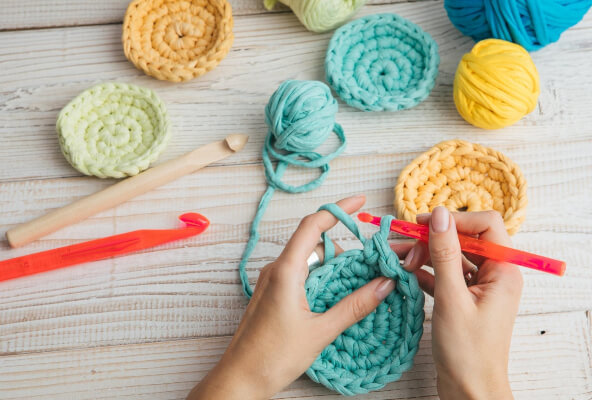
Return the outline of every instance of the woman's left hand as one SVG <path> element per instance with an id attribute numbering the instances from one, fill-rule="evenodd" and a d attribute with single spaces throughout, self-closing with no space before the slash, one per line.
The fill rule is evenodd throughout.
<path id="1" fill-rule="evenodd" d="M 262 269 L 254 293 L 243 318 L 231 342 L 219 363 L 189 395 L 188 399 L 267 399 L 299 377 L 310 366 L 321 351 L 346 329 L 372 312 L 395 287 L 395 281 L 384 277 L 377 278 L 343 299 L 325 313 L 321 314 L 311 312 L 306 298 L 304 286 L 309 270 L 307 259 L 318 245 L 321 234 L 337 224 L 337 219 L 327 211 L 320 211 L 304 218 L 278 259 Z M 336 204 L 350 214 L 360 209 L 366 201 L 364 195 L 342 199 Z M 412 245 L 405 245 L 405 254 Z"/>

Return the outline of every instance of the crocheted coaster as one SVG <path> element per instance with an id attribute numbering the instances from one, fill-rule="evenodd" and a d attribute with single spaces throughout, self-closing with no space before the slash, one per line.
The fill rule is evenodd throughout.
<path id="1" fill-rule="evenodd" d="M 435 207 L 443 205 L 451 211 L 473 211 L 496 210 L 502 215 L 508 233 L 512 235 L 517 232 L 525 217 L 525 209 L 527 205 L 526 182 L 519 166 L 501 153 L 492 149 L 460 140 L 452 140 L 440 143 L 417 158 L 401 172 L 395 190 L 395 207 L 398 218 L 414 222 L 417 214 L 431 212 Z"/>
<path id="2" fill-rule="evenodd" d="M 377 14 L 361 18 L 339 28 L 330 41 L 325 63 L 327 80 L 342 100 L 351 106 L 366 111 L 395 111 L 413 107 L 425 99 L 433 89 L 438 72 L 439 60 L 437 44 L 431 37 L 418 26 L 396 14 Z"/>
<path id="3" fill-rule="evenodd" d="M 397 256 L 392 250 L 387 241 L 393 216 L 382 217 L 380 230 L 372 238 L 364 239 L 351 217 L 335 204 L 328 204 L 319 209 L 331 212 L 363 243 L 363 249 L 348 250 L 335 257 L 333 243 L 323 234 L 325 249 L 325 263 L 311 271 L 305 285 L 307 299 L 312 312 L 323 313 L 346 296 L 376 277 L 386 276 L 396 280 L 396 288 L 371 314 L 339 335 L 334 342 L 325 348 L 306 372 L 310 378 L 344 395 L 354 395 L 380 389 L 390 382 L 398 380 L 405 371 L 411 368 L 423 332 L 424 312 L 424 296 L 415 276 L 402 268 Z"/>
<path id="4" fill-rule="evenodd" d="M 158 79 L 177 82 L 189 80 L 204 74 L 217 66 L 228 53 L 233 42 L 233 21 L 231 7 L 226 0 L 134 0 L 129 5 L 123 22 L 123 43 L 125 55 L 137 68 Z"/>
<path id="5" fill-rule="evenodd" d="M 148 167 L 164 150 L 170 137 L 168 116 L 165 106 L 153 91 L 133 85 L 118 83 L 98 84 L 84 91 L 61 110 L 57 120 L 56 128 L 62 152 L 71 165 L 76 169 L 86 175 L 94 175 L 101 178 L 118 178 L 135 175 Z"/>

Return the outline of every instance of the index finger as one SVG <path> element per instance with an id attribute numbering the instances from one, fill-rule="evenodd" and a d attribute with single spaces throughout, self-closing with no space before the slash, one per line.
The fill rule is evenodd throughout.
<path id="1" fill-rule="evenodd" d="M 511 246 L 511 241 L 505 227 L 502 216 L 499 212 L 492 210 L 487 211 L 471 212 L 458 212 L 452 213 L 455 221 L 458 232 L 468 235 L 479 235 L 479 238 L 505 246 Z M 418 224 L 425 224 L 429 223 L 430 214 L 421 214 L 416 216 Z"/>
<path id="2" fill-rule="evenodd" d="M 295 261 L 301 261 L 304 266 L 308 257 L 311 254 L 318 242 L 322 233 L 330 229 L 337 224 L 338 220 L 330 213 L 326 209 L 304 217 L 301 222 L 282 252 L 279 258 L 289 259 Z M 350 214 L 360 209 L 364 204 L 366 199 L 363 194 L 358 196 L 350 197 L 340 200 L 336 204 L 346 212 Z"/>

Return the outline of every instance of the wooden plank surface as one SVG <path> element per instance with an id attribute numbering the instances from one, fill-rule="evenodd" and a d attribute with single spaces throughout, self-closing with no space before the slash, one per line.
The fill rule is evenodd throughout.
<path id="1" fill-rule="evenodd" d="M 92 25 L 121 23 L 127 7 L 131 0 L 83 0 L 79 1 L 65 0 L 54 0 L 50 2 L 45 0 L 30 0 L 25 2 L 17 0 L 2 0 L 2 13 L 0 13 L 0 30 L 25 29 L 46 27 Z M 268 12 L 263 5 L 263 0 L 228 0 L 232 8 L 234 17 Z M 366 4 L 383 4 L 404 2 L 409 0 L 368 0 Z M 287 7 L 278 2 L 272 11 L 288 11 Z"/>
<path id="2" fill-rule="evenodd" d="M 212 228 L 201 236 L 134 255 L 108 260 L 3 283 L 0 293 L 0 352 L 6 353 L 110 344 L 132 343 L 198 336 L 229 335 L 234 331 L 246 303 L 238 280 L 237 265 L 248 237 L 248 228 L 256 209 L 255 205 L 265 188 L 262 168 L 259 164 L 210 168 L 179 180 L 20 249 L 9 250 L 6 246 L 0 256 L 7 258 L 136 229 L 173 227 L 178 214 L 192 210 L 200 212 L 212 219 Z M 522 231 L 513 238 L 518 248 L 566 260 L 567 275 L 562 278 L 524 270 L 526 277 L 521 313 L 526 314 L 589 309 L 592 302 L 592 271 L 589 261 L 592 257 L 592 250 L 587 244 L 592 234 L 592 217 L 586 207 L 589 197 L 580 186 L 592 183 L 592 160 L 588 157 L 540 167 L 541 160 L 552 158 L 554 153 L 565 154 L 579 150 L 592 152 L 592 143 L 584 143 L 517 149 L 516 158 L 527 173 L 531 202 Z M 252 277 L 256 280 L 257 270 L 278 255 L 302 216 L 315 211 L 320 205 L 356 193 L 368 194 L 367 209 L 376 214 L 392 213 L 393 189 L 398 174 L 414 155 L 394 154 L 378 156 L 341 157 L 333 162 L 333 169 L 326 183 L 314 192 L 297 195 L 277 193 L 261 226 L 262 241 L 256 249 L 249 267 Z M 0 184 L 1 200 L 6 228 L 106 186 L 109 182 L 85 178 L 69 178 Z M 347 247 L 356 244 L 341 225 L 331 235 Z M 363 226 L 367 236 L 375 230 L 369 226 Z M 429 319 L 432 304 L 428 301 L 427 311 Z M 310 179 L 314 173 L 304 174 Z M 249 185 L 235 185 L 239 181 Z"/>
<path id="3" fill-rule="evenodd" d="M 323 60 L 330 35 L 311 35 L 287 14 L 267 14 L 237 18 L 235 44 L 230 54 L 215 70 L 195 80 L 180 84 L 158 81 L 142 74 L 124 58 L 120 41 L 120 26 L 115 25 L 23 31 L 0 32 L 0 56 L 3 72 L 0 76 L 0 130 L 4 139 L 0 151 L 0 180 L 39 179 L 79 175 L 63 158 L 57 145 L 55 122 L 59 110 L 81 91 L 101 81 L 121 81 L 139 84 L 156 90 L 166 103 L 172 118 L 173 138 L 160 161 L 170 159 L 198 146 L 238 131 L 251 135 L 251 141 L 242 152 L 223 162 L 232 164 L 258 162 L 265 132 L 263 107 L 280 82 L 286 79 L 323 79 Z M 439 44 L 442 60 L 437 85 L 428 99 L 413 109 L 395 113 L 364 113 L 342 104 L 337 119 L 344 127 L 349 143 L 346 155 L 411 152 L 427 148 L 440 141 L 458 137 L 503 149 L 516 146 L 527 152 L 530 147 L 591 139 L 592 84 L 586 67 L 592 57 L 592 43 L 579 38 L 592 36 L 592 12 L 575 29 L 564 34 L 561 41 L 533 54 L 541 76 L 542 92 L 537 110 L 516 125 L 499 132 L 484 131 L 470 126 L 458 115 L 452 100 L 452 81 L 458 60 L 472 46 L 472 41 L 464 37 L 451 25 L 444 12 L 433 1 L 365 7 L 360 14 L 394 11 L 416 22 L 433 35 Z M 575 157 L 586 157 L 587 153 L 576 149 Z M 6 165 L 20 165 L 17 170 Z M 566 159 L 562 153 L 556 159 Z"/>
<path id="4" fill-rule="evenodd" d="M 184 398 L 194 384 L 200 380 L 218 360 L 229 341 L 229 337 L 215 337 L 136 345 L 103 347 L 94 349 L 27 354 L 3 357 L 0 367 L 0 392 L 12 399 L 179 399 Z M 583 400 L 592 397 L 592 368 L 589 361 L 590 351 L 590 323 L 584 312 L 575 312 L 518 317 L 514 330 L 510 363 L 510 380 L 516 399 L 564 399 Z M 425 331 L 413 368 L 402 376 L 401 380 L 387 385 L 384 389 L 356 398 L 365 399 L 437 399 L 435 372 L 430 351 L 431 323 L 425 323 Z M 277 399 L 309 399 L 318 398 L 337 400 L 344 398 L 303 376 L 275 397 Z"/>
<path id="5" fill-rule="evenodd" d="M 0 241 L 0 260 L 134 229 L 176 227 L 176 216 L 186 211 L 199 211 L 210 217 L 213 226 L 204 235 L 125 257 L 97 262 L 0 284 L 0 399 L 77 399 L 94 398 L 181 399 L 221 355 L 247 304 L 240 290 L 237 268 L 257 202 L 265 187 L 259 152 L 266 132 L 262 108 L 279 83 L 286 79 L 324 79 L 323 60 L 330 34 L 309 34 L 290 12 L 265 13 L 259 0 L 230 0 L 234 10 L 236 42 L 227 58 L 213 71 L 193 81 L 177 85 L 148 78 L 126 61 L 120 44 L 121 20 L 128 0 L 83 1 L 59 0 L 4 1 L 0 18 L 0 232 L 114 183 L 80 175 L 62 158 L 53 129 L 58 111 L 79 92 L 102 81 L 125 81 L 155 89 L 168 106 L 173 124 L 173 140 L 159 162 L 168 160 L 198 146 L 239 130 L 252 136 L 244 151 L 202 172 L 188 176 L 78 224 L 71 226 L 21 249 L 9 249 L 5 241 Z M 301 217 L 324 203 L 364 191 L 368 196 L 367 210 L 377 214 L 392 213 L 393 188 L 401 168 L 435 143 L 457 137 L 497 148 L 518 163 L 526 176 L 530 203 L 522 229 L 513 239 L 516 247 L 567 261 L 567 275 L 561 279 L 524 269 L 525 288 L 513 339 L 510 370 L 513 389 L 518 399 L 592 399 L 592 352 L 590 311 L 592 307 L 592 119 L 592 77 L 592 12 L 554 44 L 532 54 L 541 76 L 541 94 L 536 111 L 514 126 L 494 133 L 472 128 L 459 117 L 452 102 L 452 79 L 459 59 L 473 44 L 449 23 L 440 1 L 373 0 L 358 15 L 393 11 L 419 24 L 438 41 L 442 61 L 436 87 L 428 99 L 414 109 L 396 113 L 362 113 L 341 103 L 337 119 L 345 128 L 349 144 L 345 155 L 332 162 L 332 172 L 323 187 L 301 195 L 276 194 L 261 226 L 262 239 L 248 268 L 253 284 L 261 267 L 276 257 Z M 383 390 L 360 398 L 377 399 L 436 398 L 435 375 L 429 348 L 432 301 L 426 301 L 426 334 L 413 371 Z M 276 397 L 285 399 L 341 398 L 303 377 Z M 358 245 L 340 225 L 331 234 L 345 249 Z M 315 177 L 315 171 L 296 171 L 287 178 L 296 183 Z M 364 225 L 363 232 L 369 236 L 375 229 Z M 336 145 L 332 140 L 323 150 Z"/>

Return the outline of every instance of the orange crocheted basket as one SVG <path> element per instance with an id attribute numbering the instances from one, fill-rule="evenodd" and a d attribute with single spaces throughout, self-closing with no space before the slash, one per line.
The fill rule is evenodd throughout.
<path id="1" fill-rule="evenodd" d="M 134 0 L 129 5 L 124 18 L 122 39 L 125 55 L 137 68 L 158 79 L 178 82 L 193 79 L 215 68 L 228 53 L 233 43 L 233 22 L 231 6 L 224 0 Z"/>
<path id="2" fill-rule="evenodd" d="M 416 222 L 416 214 L 431 212 L 436 206 L 445 206 L 451 211 L 474 211 L 497 210 L 504 219 L 505 226 L 509 234 L 515 234 L 524 220 L 527 203 L 526 181 L 518 165 L 498 151 L 479 145 L 460 140 L 451 140 L 440 143 L 418 157 L 401 172 L 395 190 L 395 209 L 399 219 Z"/>

